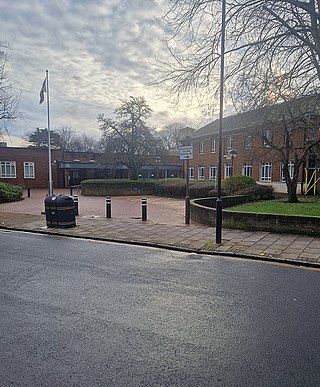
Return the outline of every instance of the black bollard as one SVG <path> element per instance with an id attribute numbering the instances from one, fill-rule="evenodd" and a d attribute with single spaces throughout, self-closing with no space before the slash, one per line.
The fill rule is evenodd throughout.
<path id="1" fill-rule="evenodd" d="M 31 197 L 31 191 L 29 186 L 27 189 L 28 197 Z"/>
<path id="2" fill-rule="evenodd" d="M 106 198 L 106 218 L 111 218 L 111 198 L 112 197 L 108 196 Z"/>
<path id="3" fill-rule="evenodd" d="M 78 195 L 73 195 L 74 206 L 75 210 L 75 216 L 78 216 L 79 214 L 79 208 Z"/>
<path id="4" fill-rule="evenodd" d="M 146 198 L 142 198 L 141 202 L 142 206 L 142 221 L 147 221 L 147 200 Z"/>

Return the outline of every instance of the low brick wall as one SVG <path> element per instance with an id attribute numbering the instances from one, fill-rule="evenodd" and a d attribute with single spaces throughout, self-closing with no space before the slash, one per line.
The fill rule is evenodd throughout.
<path id="1" fill-rule="evenodd" d="M 289 233 L 308 235 L 315 236 L 320 236 L 320 217 L 264 214 L 235 212 L 223 208 L 222 226 L 226 228 L 248 230 L 256 231 L 256 230 L 272 232 Z M 209 198 L 207 199 L 195 199 L 191 201 L 190 211 L 191 219 L 199 223 L 211 226 L 215 226 L 216 218 L 215 203 L 217 198 Z M 223 204 L 224 208 L 230 206 L 230 199 L 223 197 Z"/>

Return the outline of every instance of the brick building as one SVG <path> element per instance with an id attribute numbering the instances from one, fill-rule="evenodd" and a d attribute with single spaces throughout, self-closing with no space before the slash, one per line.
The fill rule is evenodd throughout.
<path id="1" fill-rule="evenodd" d="M 312 98 L 312 104 L 308 104 L 307 111 L 305 105 L 301 107 L 301 100 L 297 100 L 298 109 L 292 102 L 289 112 L 286 104 L 280 104 L 267 108 L 262 108 L 229 116 L 223 119 L 223 148 L 222 178 L 227 178 L 232 175 L 239 175 L 252 176 L 258 183 L 272 185 L 277 192 L 286 192 L 286 187 L 283 176 L 283 159 L 279 153 L 273 149 L 273 144 L 279 149 L 284 146 L 286 135 L 284 124 L 287 118 L 294 111 L 298 121 L 299 108 L 303 108 L 307 115 L 314 115 L 316 102 Z M 216 181 L 217 177 L 219 134 L 219 119 L 195 131 L 190 137 L 194 152 L 194 159 L 189 161 L 189 175 L 191 179 L 210 180 Z M 307 123 L 299 118 L 299 127 L 293 127 L 290 139 L 294 144 L 295 151 L 299 157 L 307 141 L 316 141 L 320 135 L 314 131 L 314 127 L 302 127 Z M 319 172 L 320 163 L 317 150 L 320 146 L 314 146 L 307 159 L 307 163 L 301 169 L 299 177 L 298 192 L 304 191 L 303 182 L 312 176 L 315 182 L 320 177 Z M 293 158 L 288 165 L 291 176 L 293 172 Z"/>
<path id="2" fill-rule="evenodd" d="M 52 179 L 54 188 L 67 188 L 71 186 L 80 184 L 82 180 L 93 178 L 128 178 L 128 170 L 126 166 L 120 165 L 105 165 L 102 161 L 102 155 L 91 152 L 72 152 L 53 149 L 51 154 L 52 164 Z M 0 181 L 21 186 L 25 188 L 43 188 L 48 187 L 48 150 L 44 148 L 8 147 L 5 142 L 0 142 Z M 151 178 L 180 177 L 182 173 L 182 169 L 181 162 L 177 153 L 169 152 L 168 156 L 163 160 L 159 159 L 152 165 L 142 167 L 140 173 L 140 178 Z"/>

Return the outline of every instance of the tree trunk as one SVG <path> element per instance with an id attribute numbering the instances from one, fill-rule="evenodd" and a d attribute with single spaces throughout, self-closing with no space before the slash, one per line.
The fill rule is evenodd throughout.
<path id="1" fill-rule="evenodd" d="M 129 172 L 129 176 L 130 180 L 138 180 L 138 169 L 135 165 L 131 165 L 133 166 L 130 166 Z"/>
<path id="2" fill-rule="evenodd" d="M 297 182 L 293 180 L 288 181 L 290 182 L 286 182 L 288 195 L 288 202 L 291 203 L 298 203 L 297 190 Z"/>

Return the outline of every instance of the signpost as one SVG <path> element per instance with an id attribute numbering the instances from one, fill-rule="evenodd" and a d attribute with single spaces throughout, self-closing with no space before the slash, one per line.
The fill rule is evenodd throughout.
<path id="1" fill-rule="evenodd" d="M 185 145 L 187 146 L 182 146 L 179 148 L 180 152 L 180 160 L 186 160 L 186 172 L 185 170 L 186 176 L 186 190 L 185 211 L 185 224 L 190 224 L 190 205 L 189 184 L 189 160 L 194 158 L 193 157 L 193 145 Z"/>
<path id="2" fill-rule="evenodd" d="M 193 147 L 192 145 L 188 145 L 186 146 L 182 146 L 179 148 L 180 152 L 180 160 L 188 160 L 193 159 Z"/>

